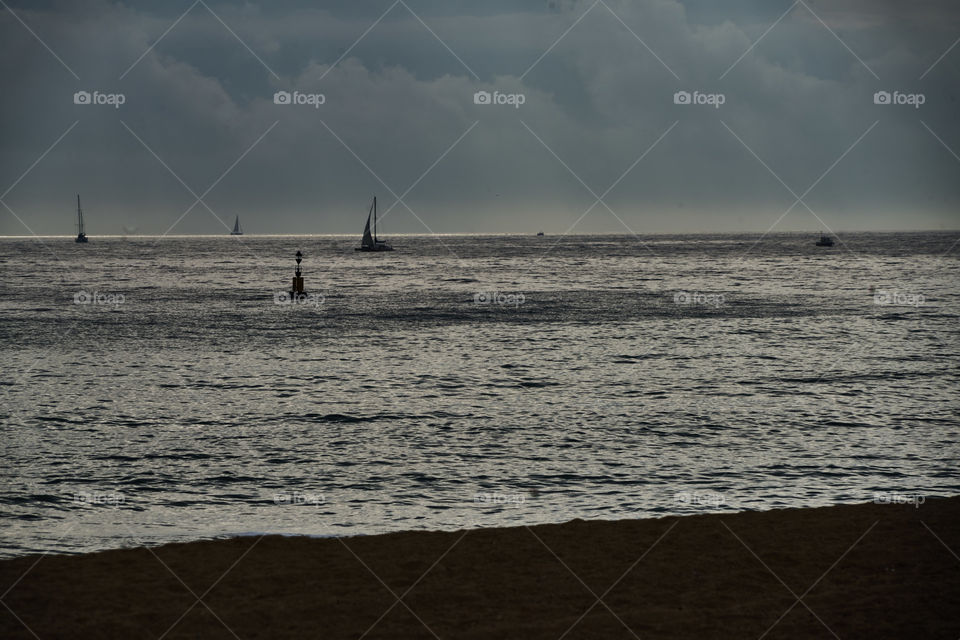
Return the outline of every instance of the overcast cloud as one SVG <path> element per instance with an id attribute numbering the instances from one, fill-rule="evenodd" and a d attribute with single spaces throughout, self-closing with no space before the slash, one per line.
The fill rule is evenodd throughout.
<path id="1" fill-rule="evenodd" d="M 567 231 L 622 176 L 574 229 L 580 232 L 765 231 L 810 187 L 803 200 L 832 230 L 957 228 L 960 200 L 959 47 L 960 7 L 955 1 L 777 0 L 601 0 L 460 1 L 280 2 L 8 2 L 0 15 L 0 73 L 3 83 L 0 165 L 0 236 L 31 233 L 68 234 L 73 230 L 73 198 L 82 193 L 90 235 L 122 233 L 122 226 L 161 233 L 223 233 L 223 224 L 202 204 L 188 207 L 215 183 L 203 200 L 227 225 L 239 214 L 247 233 L 359 233 L 370 196 L 379 195 L 386 233 Z M 777 230 L 817 230 L 823 226 L 803 204 L 795 205 Z M 124 94 L 122 106 L 74 104 L 77 91 Z M 677 91 L 723 94 L 722 106 L 674 104 Z M 523 105 L 474 104 L 476 91 L 523 94 Z M 276 91 L 324 95 L 324 105 L 274 104 Z M 873 103 L 877 91 L 922 96 L 923 105 Z"/>

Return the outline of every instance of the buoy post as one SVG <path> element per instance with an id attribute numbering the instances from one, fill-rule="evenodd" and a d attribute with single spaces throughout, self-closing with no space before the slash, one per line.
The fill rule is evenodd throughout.
<path id="1" fill-rule="evenodd" d="M 292 292 L 291 290 L 292 297 L 298 296 L 304 294 L 304 284 L 300 264 L 302 260 L 302 254 L 299 250 L 296 254 L 296 267 L 292 282 Z"/>

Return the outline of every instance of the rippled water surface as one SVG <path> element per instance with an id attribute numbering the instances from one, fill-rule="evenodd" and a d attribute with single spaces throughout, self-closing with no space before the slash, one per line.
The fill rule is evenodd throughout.
<path id="1" fill-rule="evenodd" d="M 725 509 L 761 509 L 871 500 L 875 493 L 957 494 L 960 271 L 957 233 L 845 234 L 834 249 L 817 248 L 806 235 L 589 236 L 551 237 L 490 236 L 396 237 L 394 253 L 360 254 L 345 237 L 93 238 L 85 247 L 66 238 L 0 239 L 0 320 L 2 456 L 0 556 L 42 551 L 69 552 L 252 532 L 334 535 L 565 521 L 574 518 L 629 518 Z M 288 289 L 296 250 L 303 251 L 308 304 L 276 304 L 276 292 Z"/>

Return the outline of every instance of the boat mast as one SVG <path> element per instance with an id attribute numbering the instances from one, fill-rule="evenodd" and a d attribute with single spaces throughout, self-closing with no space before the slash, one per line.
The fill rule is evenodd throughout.
<path id="1" fill-rule="evenodd" d="M 377 209 L 376 196 L 374 196 L 373 208 L 374 228 L 374 244 L 378 243 L 377 242 L 377 228 L 376 224 L 377 218 Z"/>
<path id="2" fill-rule="evenodd" d="M 84 233 L 83 224 L 82 211 L 80 203 L 80 197 L 77 193 L 77 200 L 78 222 L 78 235 L 82 236 Z"/>

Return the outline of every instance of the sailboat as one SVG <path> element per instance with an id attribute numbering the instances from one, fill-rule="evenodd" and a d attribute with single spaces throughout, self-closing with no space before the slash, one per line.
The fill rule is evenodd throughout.
<path id="1" fill-rule="evenodd" d="M 392 251 L 393 247 L 387 243 L 378 239 L 376 225 L 377 201 L 375 195 L 372 204 L 368 213 L 368 218 L 365 227 L 360 247 L 355 248 L 356 251 Z M 371 235 L 371 217 L 373 221 L 373 232 Z"/>
<path id="2" fill-rule="evenodd" d="M 80 203 L 80 197 L 77 193 L 77 204 L 78 226 L 78 234 L 75 240 L 76 243 L 87 243 L 88 241 L 87 237 L 85 233 L 84 228 L 83 215 Z"/>
<path id="3" fill-rule="evenodd" d="M 230 235 L 243 235 L 243 232 L 240 226 L 238 215 L 235 220 L 235 224 L 232 231 L 231 231 Z"/>
<path id="4" fill-rule="evenodd" d="M 820 239 L 815 243 L 817 247 L 818 246 L 830 247 L 834 246 L 834 242 L 833 238 L 828 235 L 824 233 L 821 233 Z"/>

